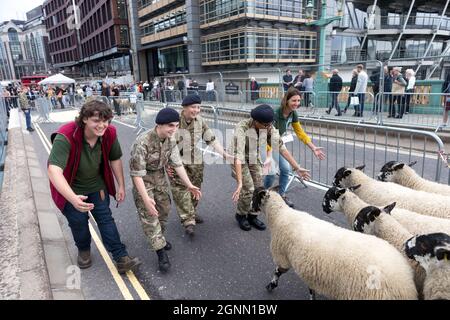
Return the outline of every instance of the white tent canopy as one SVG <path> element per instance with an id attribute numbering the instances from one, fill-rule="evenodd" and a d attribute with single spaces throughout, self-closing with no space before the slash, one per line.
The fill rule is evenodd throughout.
<path id="1" fill-rule="evenodd" d="M 43 80 L 38 83 L 39 85 L 54 84 L 71 84 L 75 83 L 75 80 L 65 76 L 63 74 L 59 73 L 58 74 L 51 76 Z"/>

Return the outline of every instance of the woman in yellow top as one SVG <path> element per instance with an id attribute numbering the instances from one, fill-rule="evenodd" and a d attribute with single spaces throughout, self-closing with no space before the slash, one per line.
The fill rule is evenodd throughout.
<path id="1" fill-rule="evenodd" d="M 298 117 L 296 110 L 300 105 L 301 96 L 299 91 L 294 88 L 290 88 L 283 97 L 280 107 L 274 110 L 275 114 L 273 126 L 280 131 L 279 133 L 285 143 L 293 140 L 292 135 L 288 134 L 287 130 L 290 124 L 299 140 L 300 140 L 311 149 L 317 159 L 321 160 L 325 159 L 325 154 L 321 147 L 316 147 L 301 126 Z M 269 167 L 274 159 L 278 162 L 280 171 L 279 186 L 279 193 L 289 206 L 293 207 L 293 204 L 285 195 L 292 169 L 287 161 L 277 153 L 272 154 L 272 150 L 268 150 L 267 158 L 264 165 L 265 169 Z M 270 174 L 265 177 L 264 184 L 266 189 L 271 187 L 275 179 L 275 174 Z"/>

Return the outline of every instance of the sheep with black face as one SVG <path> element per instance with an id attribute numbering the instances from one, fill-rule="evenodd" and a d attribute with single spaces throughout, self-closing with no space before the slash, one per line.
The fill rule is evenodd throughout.
<path id="1" fill-rule="evenodd" d="M 356 193 L 361 186 L 357 185 L 349 188 L 331 187 L 324 196 L 322 205 L 323 211 L 327 213 L 336 212 L 343 212 L 351 228 L 358 215 L 363 209 L 371 207 L 371 205 L 361 199 Z M 396 205 L 389 209 L 391 216 L 401 224 L 407 231 L 413 235 L 441 232 L 450 234 L 450 219 L 441 218 L 420 214 L 406 209 L 400 208 Z M 372 207 L 377 208 L 381 211 L 384 209 L 382 205 L 379 207 Z M 393 204 L 385 205 L 386 209 Z"/>
<path id="2" fill-rule="evenodd" d="M 421 177 L 416 173 L 412 167 L 417 162 L 413 162 L 408 165 L 402 162 L 394 161 L 389 161 L 383 166 L 378 175 L 378 180 L 386 182 L 392 182 L 404 186 L 408 188 L 446 196 L 450 196 L 450 186 L 430 181 Z"/>
<path id="3" fill-rule="evenodd" d="M 327 213 L 334 211 L 342 211 L 347 218 L 349 225 L 353 230 L 367 234 L 373 235 L 385 240 L 395 247 L 398 251 L 404 254 L 404 247 L 405 241 L 409 239 L 414 235 L 391 215 L 395 207 L 396 203 L 391 204 L 383 208 L 369 205 L 352 192 L 358 189 L 360 185 L 348 189 L 333 187 L 328 190 L 324 197 L 323 206 L 323 210 Z M 417 290 L 421 294 L 425 277 L 425 273 L 422 267 L 414 260 L 407 259 L 414 271 L 414 278 Z M 419 215 L 411 212 L 410 216 L 413 215 Z M 426 218 L 439 219 L 433 217 Z"/>
<path id="4" fill-rule="evenodd" d="M 394 183 L 377 181 L 366 175 L 362 172 L 363 166 L 355 168 L 350 168 L 342 167 L 336 173 L 333 185 L 338 187 L 345 188 L 357 185 L 362 185 L 355 192 L 362 200 L 373 205 L 380 206 L 385 206 L 396 201 L 398 207 L 406 209 L 420 214 L 448 219 L 450 216 L 450 197 L 430 193 L 423 191 L 413 190 Z"/>
<path id="5" fill-rule="evenodd" d="M 292 267 L 302 280 L 306 282 L 313 291 L 333 299 L 417 299 L 418 295 L 414 283 L 412 270 L 407 261 L 399 251 L 385 241 L 376 237 L 351 231 L 314 217 L 306 212 L 295 210 L 286 205 L 284 201 L 278 193 L 259 188 L 254 192 L 253 201 L 253 209 L 257 211 L 261 210 L 265 213 L 271 236 L 271 251 L 273 259 L 277 267 L 273 279 L 266 288 L 270 291 L 277 287 L 280 276 Z"/>
<path id="6" fill-rule="evenodd" d="M 407 256 L 417 261 L 426 271 L 426 278 L 424 284 L 424 297 L 429 300 L 440 299 L 450 300 L 450 237 L 448 234 L 440 233 L 435 233 L 433 234 L 420 235 L 410 238 L 405 244 L 405 251 Z"/>

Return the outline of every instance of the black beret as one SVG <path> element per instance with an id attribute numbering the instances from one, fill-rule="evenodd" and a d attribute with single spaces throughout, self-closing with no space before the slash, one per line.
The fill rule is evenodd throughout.
<path id="1" fill-rule="evenodd" d="M 255 120 L 261 123 L 269 123 L 273 122 L 274 116 L 274 112 L 271 106 L 270 106 L 266 104 L 262 104 L 264 105 L 260 105 L 255 108 L 251 110 L 251 117 Z"/>
<path id="2" fill-rule="evenodd" d="M 156 124 L 167 124 L 173 122 L 179 122 L 180 120 L 179 113 L 174 109 L 168 107 L 160 110 L 157 115 L 155 120 Z"/>
<path id="3" fill-rule="evenodd" d="M 201 104 L 201 99 L 199 95 L 195 94 L 189 94 L 183 99 L 182 104 L 182 106 L 188 106 L 194 104 Z"/>

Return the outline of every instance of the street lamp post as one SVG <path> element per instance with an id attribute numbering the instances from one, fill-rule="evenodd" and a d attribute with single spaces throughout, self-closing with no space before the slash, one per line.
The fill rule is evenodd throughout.
<path id="1" fill-rule="evenodd" d="M 313 0 L 308 0 L 305 10 L 306 16 L 309 21 L 305 25 L 312 26 L 318 26 L 320 34 L 319 41 L 319 50 L 318 73 L 315 86 L 317 91 L 322 92 L 327 90 L 327 79 L 324 78 L 323 72 L 325 68 L 325 56 L 326 34 L 326 28 L 329 24 L 341 19 L 343 15 L 343 10 L 344 0 L 340 0 L 340 5 L 338 9 L 337 15 L 332 17 L 327 17 L 327 9 L 326 0 L 321 0 L 321 10 L 320 19 L 312 21 L 313 17 L 314 9 Z"/>

